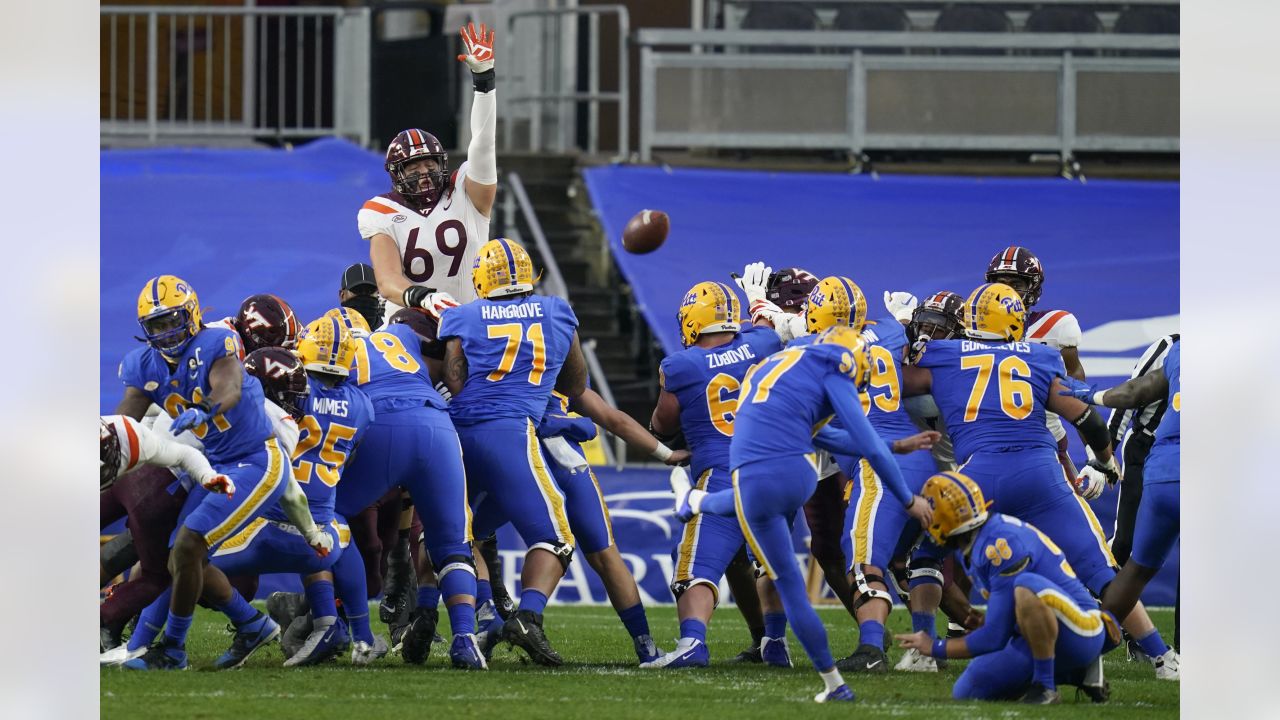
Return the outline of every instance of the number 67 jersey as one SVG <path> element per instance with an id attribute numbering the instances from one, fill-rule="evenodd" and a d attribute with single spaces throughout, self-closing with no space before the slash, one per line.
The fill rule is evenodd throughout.
<path id="1" fill-rule="evenodd" d="M 469 164 L 464 162 L 454 174 L 448 188 L 433 207 L 421 213 L 395 191 L 367 200 L 358 212 L 357 223 L 362 238 L 370 240 L 377 234 L 385 234 L 395 241 L 399 251 L 405 276 L 411 283 L 447 292 L 461 303 L 468 303 L 477 298 L 471 282 L 471 271 L 480 247 L 488 240 L 490 220 L 476 208 L 465 191 L 464 181 Z"/>

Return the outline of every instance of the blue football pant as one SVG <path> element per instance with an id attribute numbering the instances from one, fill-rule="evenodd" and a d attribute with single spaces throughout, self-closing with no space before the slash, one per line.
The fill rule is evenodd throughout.
<path id="1" fill-rule="evenodd" d="M 327 556 L 320 558 L 293 525 L 258 518 L 250 523 L 246 528 L 222 544 L 213 554 L 211 563 L 229 577 L 241 575 L 256 575 L 274 573 L 293 573 L 308 575 L 330 569 L 337 561 L 350 541 L 350 531 L 334 522 L 323 528 L 332 538 L 333 548 Z"/>
<path id="2" fill-rule="evenodd" d="M 719 582 L 745 542 L 744 535 L 736 514 L 736 503 L 733 499 L 734 493 L 731 483 L 728 488 L 709 495 L 728 500 L 734 509 L 734 515 L 728 516 L 707 513 L 705 503 L 702 512 L 684 526 L 680 539 L 672 551 L 673 565 L 672 594 L 702 583 L 711 589 L 718 605 L 719 597 Z M 710 487 L 714 476 L 728 473 L 722 468 L 710 468 L 703 473 L 693 486 L 703 490 Z"/>
<path id="3" fill-rule="evenodd" d="M 906 513 L 906 509 L 889 491 L 864 458 L 856 465 L 857 475 L 852 479 L 849 505 L 850 511 L 846 512 L 842 550 L 848 560 L 848 572 L 857 573 L 860 565 L 872 565 L 886 572 L 893 557 L 908 550 L 921 531 L 919 524 Z M 929 477 L 936 473 L 936 466 L 929 451 L 919 451 L 911 454 L 894 456 L 910 491 L 917 495 Z"/>
<path id="4" fill-rule="evenodd" d="M 818 480 L 815 456 L 810 453 L 747 463 L 733 471 L 732 480 L 740 527 L 750 548 L 774 583 L 781 597 L 787 618 L 810 659 L 820 673 L 834 666 L 824 626 L 808 599 L 804 573 L 796 559 L 789 522 L 814 492 Z"/>
<path id="5" fill-rule="evenodd" d="M 266 440 L 261 449 L 232 461 L 213 465 L 216 471 L 231 478 L 235 486 L 234 497 L 208 492 L 190 494 L 181 524 L 201 535 L 210 550 L 215 549 L 275 505 L 284 492 L 286 473 L 290 472 L 290 466 L 274 437 Z"/>
<path id="6" fill-rule="evenodd" d="M 615 544 L 608 509 L 594 472 L 588 467 L 585 471 L 575 473 L 551 459 L 548 464 L 556 483 L 565 497 L 565 508 L 571 530 L 576 540 L 578 548 L 587 555 L 602 551 Z M 580 445 L 575 443 L 577 451 L 585 455 Z"/>
<path id="7" fill-rule="evenodd" d="M 1136 520 L 1132 552 L 1129 559 L 1145 568 L 1158 569 L 1163 566 L 1179 537 L 1180 529 L 1180 482 L 1147 482 L 1144 486 Z"/>
<path id="8" fill-rule="evenodd" d="M 565 495 L 554 479 L 542 450 L 533 422 L 528 419 L 502 418 L 459 427 L 458 437 L 461 441 L 469 484 L 471 508 L 477 515 L 475 531 L 478 536 L 486 537 L 507 522 L 511 522 L 528 547 L 541 543 L 572 549 L 575 544 L 566 509 Z M 429 522 L 423 517 L 424 527 Z"/>

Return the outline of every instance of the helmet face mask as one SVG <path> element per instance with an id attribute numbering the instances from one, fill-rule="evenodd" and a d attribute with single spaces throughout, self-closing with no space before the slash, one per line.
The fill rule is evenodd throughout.
<path id="1" fill-rule="evenodd" d="M 172 275 L 163 275 L 151 279 L 140 292 L 138 300 L 138 320 L 148 344 L 160 352 L 169 362 L 174 362 L 201 329 L 201 314 L 196 293 L 187 283 Z"/>
<path id="2" fill-rule="evenodd" d="M 957 338 L 963 334 L 964 324 L 963 310 L 964 302 L 960 296 L 954 293 L 943 291 L 934 294 L 918 305 L 913 312 L 908 328 L 912 341 L 922 337 L 932 340 L 943 340 Z"/>

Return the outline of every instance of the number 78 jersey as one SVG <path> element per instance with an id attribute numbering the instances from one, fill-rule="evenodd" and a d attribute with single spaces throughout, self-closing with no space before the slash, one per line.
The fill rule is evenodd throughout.
<path id="1" fill-rule="evenodd" d="M 928 343 L 917 365 L 931 371 L 933 397 L 942 414 L 955 449 L 955 457 L 962 462 L 977 452 L 1014 448 L 1044 447 L 1056 451 L 1057 445 L 1050 430 L 1045 426 L 1046 408 L 1054 377 L 1067 375 L 1059 350 L 1044 345 L 1022 342 L 992 344 L 971 340 L 936 340 Z"/>
<path id="2" fill-rule="evenodd" d="M 471 302 L 476 296 L 471 280 L 471 272 L 478 250 L 489 238 L 489 218 L 480 213 L 466 193 L 464 185 L 468 164 L 464 162 L 455 173 L 449 188 L 426 214 L 418 212 L 398 194 L 393 192 L 370 199 L 358 210 L 357 223 L 362 238 L 370 239 L 377 234 L 386 234 L 394 240 L 398 248 L 405 276 L 411 283 L 447 292 L 461 303 Z"/>

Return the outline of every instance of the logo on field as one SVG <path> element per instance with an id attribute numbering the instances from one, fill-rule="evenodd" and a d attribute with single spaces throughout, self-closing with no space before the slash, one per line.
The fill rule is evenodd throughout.
<path id="1" fill-rule="evenodd" d="M 407 216 L 402 214 L 398 214 L 392 217 L 392 221 L 395 223 L 401 223 L 407 220 Z"/>

